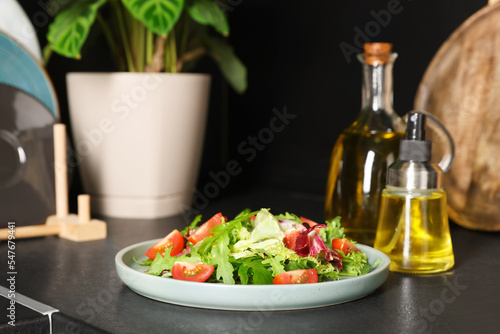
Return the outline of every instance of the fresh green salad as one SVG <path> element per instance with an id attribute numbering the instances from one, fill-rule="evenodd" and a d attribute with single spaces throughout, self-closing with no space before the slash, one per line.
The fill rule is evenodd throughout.
<path id="1" fill-rule="evenodd" d="M 146 273 L 159 276 L 191 281 L 233 284 L 285 284 L 312 283 L 337 280 L 345 276 L 358 276 L 366 274 L 379 263 L 369 264 L 365 254 L 358 249 L 355 244 L 346 238 L 339 217 L 320 225 L 312 220 L 289 213 L 274 215 L 267 209 L 252 212 L 247 208 L 230 221 L 220 213 L 199 226 L 202 217 L 198 215 L 191 224 L 182 231 L 174 230 L 144 253 L 149 258 L 138 263 L 148 267 Z"/>

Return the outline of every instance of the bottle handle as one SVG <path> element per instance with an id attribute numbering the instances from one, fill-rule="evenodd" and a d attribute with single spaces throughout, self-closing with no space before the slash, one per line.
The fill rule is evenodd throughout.
<path id="1" fill-rule="evenodd" d="M 430 122 L 427 123 L 428 126 L 437 133 L 440 137 L 444 137 L 446 144 L 443 156 L 441 160 L 438 164 L 441 169 L 445 173 L 450 169 L 454 159 L 455 155 L 455 147 L 454 142 L 451 135 L 444 125 L 433 115 L 426 111 L 420 110 L 414 110 L 410 112 L 418 112 L 424 114 Z M 409 113 L 403 116 L 404 121 L 406 122 L 408 117 Z"/>

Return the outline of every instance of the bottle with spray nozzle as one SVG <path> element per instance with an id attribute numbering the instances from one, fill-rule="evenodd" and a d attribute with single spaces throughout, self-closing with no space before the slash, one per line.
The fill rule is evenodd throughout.
<path id="1" fill-rule="evenodd" d="M 408 116 L 406 135 L 400 143 L 398 160 L 389 166 L 387 173 L 387 184 L 382 194 L 380 213 L 374 247 L 388 255 L 391 260 L 390 270 L 395 271 L 413 273 L 434 273 L 446 271 L 454 266 L 454 257 L 449 227 L 446 202 L 446 195 L 442 187 L 442 179 L 443 171 L 435 164 L 431 162 L 431 142 L 425 139 L 425 128 L 426 114 L 419 112 L 410 112 Z"/>

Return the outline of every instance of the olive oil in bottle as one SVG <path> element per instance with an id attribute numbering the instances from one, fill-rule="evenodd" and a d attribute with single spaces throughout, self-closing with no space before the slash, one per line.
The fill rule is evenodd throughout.
<path id="1" fill-rule="evenodd" d="M 417 273 L 431 273 L 445 271 L 454 266 L 454 257 L 446 210 L 446 193 L 441 189 L 433 189 L 419 190 L 409 193 L 404 189 L 396 187 L 389 187 L 382 193 L 381 218 L 378 228 L 375 247 L 391 257 L 390 271 Z"/>
<path id="2" fill-rule="evenodd" d="M 386 184 L 386 173 L 388 166 L 397 159 L 399 148 L 399 142 L 404 137 L 405 122 L 393 111 L 392 67 L 397 55 L 392 52 L 392 45 L 387 43 L 367 43 L 364 48 L 365 52 L 357 57 L 363 65 L 362 96 L 362 105 L 361 110 L 355 122 L 348 127 L 338 138 L 332 152 L 326 190 L 325 211 L 325 218 L 328 220 L 340 215 L 347 237 L 368 245 L 373 245 L 377 226 L 381 196 L 383 190 Z"/>
<path id="3" fill-rule="evenodd" d="M 402 137 L 400 133 L 392 132 L 363 132 L 347 129 L 339 137 L 333 151 L 328 180 L 326 215 L 327 219 L 331 219 L 337 216 L 341 216 L 346 235 L 352 239 L 368 245 L 373 245 L 376 231 L 381 194 L 386 184 L 386 171 L 389 165 L 396 159 L 400 140 Z"/>
<path id="4" fill-rule="evenodd" d="M 434 273 L 446 271 L 454 266 L 454 257 L 448 221 L 446 195 L 442 187 L 442 170 L 436 165 L 430 162 L 431 150 L 431 142 L 425 140 L 425 115 L 417 112 L 411 112 L 408 119 L 408 126 L 405 139 L 401 141 L 399 159 L 389 167 L 387 178 L 387 186 L 383 191 L 377 232 L 374 247 L 388 255 L 391 260 L 390 270 L 409 273 Z"/>

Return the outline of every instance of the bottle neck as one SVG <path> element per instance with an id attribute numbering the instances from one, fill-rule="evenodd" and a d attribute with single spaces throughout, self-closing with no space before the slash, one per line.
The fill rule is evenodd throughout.
<path id="1" fill-rule="evenodd" d="M 392 74 L 393 64 L 397 56 L 396 54 L 391 54 L 385 63 L 377 63 L 370 64 L 365 61 L 364 55 L 360 55 L 359 59 L 363 65 L 362 96 L 362 110 L 367 111 L 379 112 L 384 111 L 388 113 L 393 113 L 393 87 Z"/>

